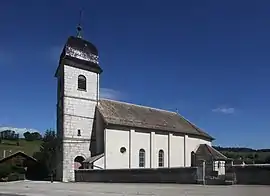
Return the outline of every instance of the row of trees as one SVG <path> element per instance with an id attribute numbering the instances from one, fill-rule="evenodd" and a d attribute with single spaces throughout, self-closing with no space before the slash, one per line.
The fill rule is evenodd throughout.
<path id="1" fill-rule="evenodd" d="M 259 164 L 270 163 L 270 149 L 259 149 L 259 150 L 248 148 L 227 147 L 222 147 L 216 146 L 214 148 L 219 151 L 229 158 L 236 160 L 244 161 L 245 163 L 252 164 L 254 163 Z"/>
<path id="2" fill-rule="evenodd" d="M 225 147 L 215 146 L 213 147 L 219 151 L 235 152 L 246 152 L 244 153 L 249 152 L 270 152 L 270 149 L 254 149 L 250 148 L 236 147 Z"/>
<path id="3" fill-rule="evenodd" d="M 10 130 L 5 130 L 0 132 L 0 141 L 3 140 L 19 140 L 19 134 L 14 131 Z M 23 135 L 25 139 L 25 140 L 29 141 L 40 140 L 42 139 L 42 135 L 38 132 L 35 132 L 31 133 L 28 131 L 23 134 Z"/>
<path id="4" fill-rule="evenodd" d="M 1 139 L 12 140 L 18 140 L 19 138 L 19 133 L 18 135 L 15 131 L 9 130 L 4 130 L 6 131 L 1 131 L 0 134 L 0 141 Z"/>

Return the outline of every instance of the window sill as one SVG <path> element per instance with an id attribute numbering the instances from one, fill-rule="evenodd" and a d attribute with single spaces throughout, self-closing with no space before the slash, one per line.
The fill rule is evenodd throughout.
<path id="1" fill-rule="evenodd" d="M 78 88 L 77 90 L 80 91 L 87 92 L 87 90 Z"/>

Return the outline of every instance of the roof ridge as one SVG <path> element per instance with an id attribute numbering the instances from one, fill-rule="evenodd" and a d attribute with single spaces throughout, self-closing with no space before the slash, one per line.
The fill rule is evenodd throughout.
<path id="1" fill-rule="evenodd" d="M 208 151 L 211 155 L 213 155 L 211 149 L 210 151 L 210 146 L 206 144 L 202 144 L 205 145 Z"/>
<path id="2" fill-rule="evenodd" d="M 211 151 L 211 149 L 216 153 L 221 156 L 225 158 L 227 158 L 227 156 L 226 156 L 217 150 L 213 147 L 208 145 L 209 144 L 205 144 L 207 148 L 210 153 L 211 154 L 212 154 Z"/>
<path id="3" fill-rule="evenodd" d="M 229 158 L 217 150 L 213 147 L 212 148 L 213 150 L 220 155 L 224 157 Z"/>
<path id="4" fill-rule="evenodd" d="M 178 113 L 168 110 L 158 108 L 142 105 L 140 105 L 132 103 L 121 101 L 109 99 L 103 98 L 99 100 L 105 100 L 115 102 L 121 103 L 129 105 L 131 105 L 143 108 L 153 109 L 158 111 L 171 113 L 174 114 L 178 114 Z"/>
<path id="5" fill-rule="evenodd" d="M 14 152 L 7 156 L 2 158 L 1 160 L 0 158 L 0 161 L 2 161 L 8 158 L 20 153 L 32 159 L 33 160 L 38 161 L 33 157 L 20 150 L 19 150 L 15 152 Z"/>

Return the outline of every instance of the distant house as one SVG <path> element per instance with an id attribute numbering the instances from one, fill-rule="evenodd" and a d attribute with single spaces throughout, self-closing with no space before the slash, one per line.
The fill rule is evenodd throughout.
<path id="1" fill-rule="evenodd" d="M 246 165 L 245 161 L 241 159 L 237 159 L 233 161 L 233 165 L 239 165 L 243 166 Z"/>
<path id="2" fill-rule="evenodd" d="M 0 165 L 3 164 L 8 164 L 13 166 L 22 167 L 26 169 L 26 171 L 28 167 L 36 163 L 37 161 L 36 159 L 28 155 L 21 151 L 18 151 L 6 157 L 1 159 L 0 161 Z"/>

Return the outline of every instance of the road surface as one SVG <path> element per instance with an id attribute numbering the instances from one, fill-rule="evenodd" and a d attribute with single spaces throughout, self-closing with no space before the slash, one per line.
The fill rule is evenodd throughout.
<path id="1" fill-rule="evenodd" d="M 241 186 L 237 185 L 231 186 L 212 186 L 194 185 L 172 184 L 127 184 L 93 183 L 63 183 L 57 182 L 53 183 L 47 182 L 42 182 L 25 181 L 21 182 L 14 182 L 0 183 L 0 196 L 23 196 L 21 195 L 30 196 L 265 196 L 269 195 L 270 191 L 270 186 Z"/>

